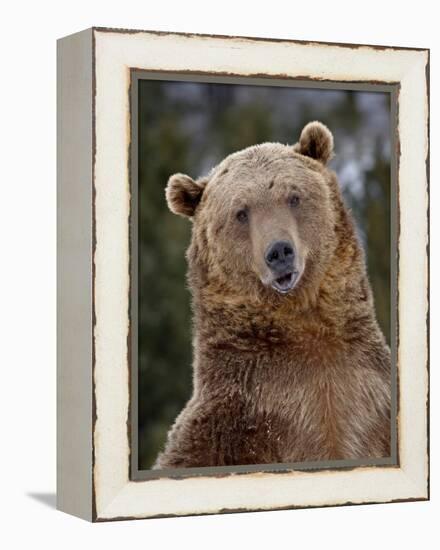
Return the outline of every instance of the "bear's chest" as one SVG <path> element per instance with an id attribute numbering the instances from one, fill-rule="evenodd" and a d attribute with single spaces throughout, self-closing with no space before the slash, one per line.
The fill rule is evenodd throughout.
<path id="1" fill-rule="evenodd" d="M 332 353 L 328 350 L 321 352 L 316 348 L 305 353 L 297 350 L 286 358 L 285 354 L 273 354 L 255 359 L 253 369 L 252 382 L 247 381 L 247 398 L 249 406 L 257 416 L 265 418 L 271 427 L 270 431 L 276 442 L 282 461 L 291 462 L 306 460 L 339 459 L 362 454 L 362 443 L 369 429 L 369 418 L 374 407 L 370 399 L 372 385 L 371 374 L 359 368 L 358 358 L 334 349 Z"/>

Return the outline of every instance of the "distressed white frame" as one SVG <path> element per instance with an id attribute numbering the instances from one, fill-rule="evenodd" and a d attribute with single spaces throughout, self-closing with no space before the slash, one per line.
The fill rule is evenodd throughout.
<path id="1" fill-rule="evenodd" d="M 329 44 L 145 32 L 129 32 L 93 29 L 94 81 L 94 231 L 95 239 L 93 263 L 94 363 L 95 420 L 92 433 L 94 456 L 92 486 L 93 508 L 92 519 L 138 518 L 171 515 L 215 513 L 224 510 L 253 510 L 421 499 L 429 498 L 427 435 L 428 366 L 427 331 L 428 299 L 428 180 L 428 85 L 426 76 L 429 63 L 429 51 Z M 398 424 L 400 465 L 396 467 L 361 467 L 350 470 L 295 471 L 281 475 L 274 473 L 254 473 L 217 477 L 200 476 L 177 480 L 166 478 L 137 481 L 129 480 L 129 376 L 128 353 L 129 307 L 129 210 L 130 206 L 129 151 L 130 132 L 129 91 L 131 68 L 172 72 L 187 71 L 229 74 L 301 77 L 340 81 L 374 81 L 400 83 L 398 103 L 398 127 L 400 150 L 398 174 L 400 227 L 399 248 L 399 344 L 398 349 L 399 383 Z"/>

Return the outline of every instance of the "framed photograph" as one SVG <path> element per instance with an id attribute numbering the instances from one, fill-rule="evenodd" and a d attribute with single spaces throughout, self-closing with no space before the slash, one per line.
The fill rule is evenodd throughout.
<path id="1" fill-rule="evenodd" d="M 429 211 L 429 50 L 378 46 L 92 28 L 58 41 L 58 473 L 58 509 L 92 521 L 144 518 L 419 500 L 429 499 L 428 215 Z"/>

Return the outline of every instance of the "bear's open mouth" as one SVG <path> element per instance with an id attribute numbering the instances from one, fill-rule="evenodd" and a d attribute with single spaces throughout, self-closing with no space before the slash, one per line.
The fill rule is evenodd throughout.
<path id="1" fill-rule="evenodd" d="M 272 284 L 272 288 L 276 290 L 281 293 L 286 293 L 292 289 L 298 277 L 298 271 L 292 271 L 284 274 L 284 275 L 273 280 Z"/>

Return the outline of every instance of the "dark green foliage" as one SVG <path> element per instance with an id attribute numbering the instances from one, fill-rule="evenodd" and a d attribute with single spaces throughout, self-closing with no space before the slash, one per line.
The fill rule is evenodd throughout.
<path id="1" fill-rule="evenodd" d="M 185 282 L 186 267 L 185 252 L 189 242 L 190 222 L 170 213 L 166 205 L 164 191 L 169 176 L 176 172 L 187 173 L 193 177 L 201 176 L 228 154 L 248 146 L 266 141 L 294 143 L 307 122 L 317 119 L 328 125 L 335 137 L 336 157 L 332 164 L 339 176 L 345 197 L 358 222 L 360 236 L 366 248 L 369 274 L 375 296 L 378 319 L 387 338 L 390 333 L 390 173 L 389 147 L 390 131 L 389 97 L 385 94 L 304 89 L 149 81 L 145 80 L 139 87 L 139 468 L 150 468 L 165 440 L 167 430 L 191 394 L 191 327 L 190 298 Z"/>
<path id="2" fill-rule="evenodd" d="M 368 181 L 365 200 L 360 205 L 360 210 L 365 231 L 368 236 L 367 241 L 367 264 L 370 281 L 374 292 L 376 314 L 380 325 L 388 342 L 390 341 L 390 317 L 391 313 L 390 292 L 390 265 L 391 243 L 390 220 L 391 216 L 390 183 L 389 185 L 390 170 L 389 161 L 383 158 L 379 147 L 376 149 L 376 163 L 366 174 Z"/>

